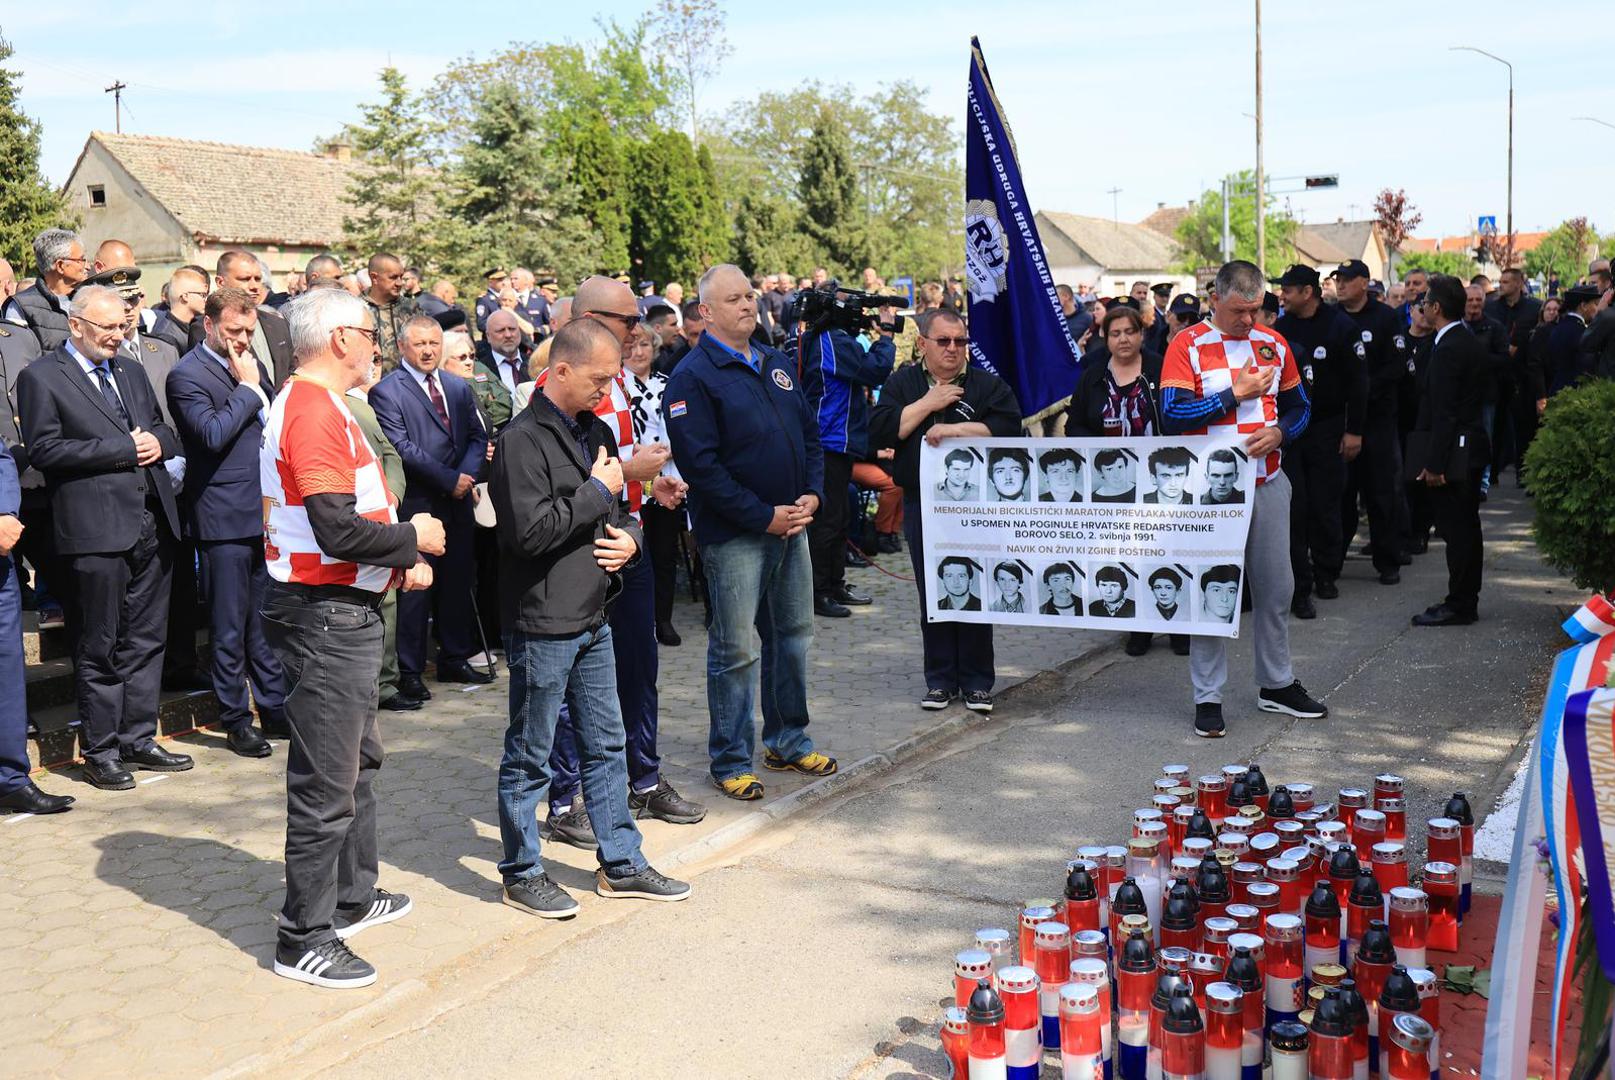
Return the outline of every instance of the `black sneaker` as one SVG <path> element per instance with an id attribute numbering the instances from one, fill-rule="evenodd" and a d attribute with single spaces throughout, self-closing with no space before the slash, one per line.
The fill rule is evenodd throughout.
<path id="1" fill-rule="evenodd" d="M 682 901 L 690 895 L 690 887 L 688 883 L 669 878 L 647 865 L 637 873 L 621 877 L 613 877 L 603 867 L 596 870 L 596 893 L 606 898 L 633 898 L 669 902 Z"/>
<path id="2" fill-rule="evenodd" d="M 1286 687 L 1278 689 L 1261 689 L 1259 693 L 1258 706 L 1263 711 L 1283 713 L 1304 719 L 1318 719 L 1328 717 L 1328 708 L 1310 696 L 1298 680 Z"/>
<path id="3" fill-rule="evenodd" d="M 333 923 L 336 932 L 339 938 L 346 940 L 369 927 L 397 920 L 408 914 L 412 909 L 412 901 L 407 895 L 393 894 L 378 888 L 369 904 L 352 909 L 338 908 Z"/>
<path id="4" fill-rule="evenodd" d="M 964 695 L 965 707 L 971 711 L 986 714 L 990 714 L 993 710 L 993 700 L 990 693 L 983 691 L 971 691 Z"/>
<path id="5" fill-rule="evenodd" d="M 629 790 L 629 807 L 634 819 L 649 817 L 675 824 L 694 824 L 704 819 L 707 810 L 703 807 L 683 797 L 663 778 L 655 789 L 642 793 Z"/>
<path id="6" fill-rule="evenodd" d="M 547 919 L 562 919 L 574 916 L 580 908 L 578 902 L 561 887 L 553 882 L 545 872 L 505 886 L 503 892 L 503 903 L 523 912 Z"/>
<path id="7" fill-rule="evenodd" d="M 300 951 L 277 945 L 273 970 L 278 975 L 312 985 L 336 989 L 359 988 L 371 985 L 376 981 L 377 973 L 373 966 L 358 956 L 339 938 L 333 938 Z"/>
<path id="8" fill-rule="evenodd" d="M 937 689 L 928 691 L 921 700 L 920 704 L 923 709 L 934 711 L 945 709 L 951 704 L 956 695 L 953 691 Z"/>
<path id="9" fill-rule="evenodd" d="M 1223 738 L 1226 730 L 1220 703 L 1212 702 L 1197 703 L 1194 724 L 1195 734 L 1203 738 Z"/>
<path id="10" fill-rule="evenodd" d="M 558 814 L 552 813 L 546 821 L 543 834 L 544 838 L 554 840 L 587 850 L 597 850 L 599 845 L 592 828 L 592 823 L 580 796 L 575 798 L 570 809 Z"/>

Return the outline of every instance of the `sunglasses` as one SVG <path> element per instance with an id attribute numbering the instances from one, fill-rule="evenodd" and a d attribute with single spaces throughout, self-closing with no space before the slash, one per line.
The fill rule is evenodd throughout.
<path id="1" fill-rule="evenodd" d="M 631 328 L 637 325 L 640 320 L 638 315 L 628 315 L 616 312 L 600 310 L 588 310 L 585 314 L 619 321 L 626 327 Z"/>
<path id="2" fill-rule="evenodd" d="M 945 336 L 929 337 L 928 340 L 935 342 L 938 346 L 944 349 L 955 348 L 963 349 L 968 347 L 970 340 L 969 336 L 959 336 L 955 337 Z"/>

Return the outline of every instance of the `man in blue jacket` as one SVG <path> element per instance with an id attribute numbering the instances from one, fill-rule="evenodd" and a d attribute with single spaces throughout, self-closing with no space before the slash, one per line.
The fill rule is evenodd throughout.
<path id="1" fill-rule="evenodd" d="M 258 312 L 253 298 L 242 290 L 223 288 L 209 295 L 202 314 L 206 339 L 182 359 L 166 381 L 166 395 L 187 459 L 187 478 L 182 505 L 196 537 L 209 606 L 213 646 L 212 682 L 230 749 L 245 757 L 269 757 L 271 746 L 253 727 L 247 694 L 248 679 L 267 731 L 284 728 L 285 679 L 280 664 L 264 635 L 261 612 L 268 589 L 259 454 L 273 390 L 272 376 L 250 349 Z"/>
<path id="2" fill-rule="evenodd" d="M 876 324 L 871 332 L 876 335 L 867 352 L 851 334 L 835 327 L 809 338 L 801 367 L 803 388 L 816 414 L 824 462 L 823 502 L 809 530 L 815 612 L 821 616 L 844 618 L 851 615 L 847 605 L 868 605 L 871 597 L 851 590 L 844 581 L 850 511 L 848 492 L 853 464 L 865 457 L 868 446 L 868 394 L 890 378 L 896 358 L 890 322 Z"/>
<path id="3" fill-rule="evenodd" d="M 711 774 L 717 786 L 733 799 L 761 799 L 764 790 L 753 770 L 756 648 L 751 637 L 754 624 L 762 640 L 764 766 L 822 777 L 836 772 L 836 760 L 815 750 L 807 732 L 806 659 L 812 636 L 812 572 L 805 534 L 824 492 L 824 466 L 817 421 L 793 367 L 779 351 L 750 341 L 757 324 L 757 294 L 739 267 L 721 263 L 702 276 L 698 292 L 707 331 L 681 362 L 664 392 L 662 405 L 675 461 L 689 488 L 689 508 L 713 603 L 707 655 Z"/>

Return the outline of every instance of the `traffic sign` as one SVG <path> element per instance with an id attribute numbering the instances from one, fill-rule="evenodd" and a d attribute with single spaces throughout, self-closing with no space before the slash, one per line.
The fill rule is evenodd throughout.
<path id="1" fill-rule="evenodd" d="M 1487 215 L 1478 217 L 1478 231 L 1483 234 L 1495 234 L 1497 231 L 1497 221 L 1495 215 Z"/>

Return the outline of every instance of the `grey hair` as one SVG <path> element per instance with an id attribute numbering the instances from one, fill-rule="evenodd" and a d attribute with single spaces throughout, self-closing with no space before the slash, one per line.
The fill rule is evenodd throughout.
<path id="1" fill-rule="evenodd" d="M 706 271 L 699 280 L 697 291 L 698 299 L 703 303 L 708 302 L 708 294 L 716 277 L 725 272 L 731 272 L 739 275 L 746 280 L 750 288 L 750 278 L 737 265 L 724 263 L 715 265 Z"/>
<path id="2" fill-rule="evenodd" d="M 53 228 L 42 231 L 33 241 L 33 250 L 35 255 L 37 272 L 42 275 L 49 273 L 57 261 L 68 257 L 72 246 L 76 243 L 83 244 L 78 234 L 70 230 L 61 228 Z"/>
<path id="3" fill-rule="evenodd" d="M 434 318 L 428 315 L 418 313 L 406 321 L 400 332 L 400 339 L 407 335 L 410 329 L 419 326 L 442 332 L 441 324 Z"/>
<path id="4" fill-rule="evenodd" d="M 1236 296 L 1247 301 L 1260 301 L 1264 298 L 1266 287 L 1261 271 L 1252 263 L 1242 260 L 1233 260 L 1223 265 L 1217 273 L 1214 285 L 1217 297 L 1225 299 Z"/>
<path id="5" fill-rule="evenodd" d="M 369 313 L 368 307 L 361 299 L 341 289 L 317 288 L 305 292 L 282 309 L 288 320 L 293 353 L 299 363 L 315 358 L 329 349 L 331 336 L 338 328 L 346 326 L 362 326 Z"/>
<path id="6" fill-rule="evenodd" d="M 79 288 L 74 293 L 69 303 L 69 312 L 70 316 L 82 319 L 89 306 L 96 301 L 103 298 L 110 298 L 122 305 L 123 301 L 121 294 L 111 288 L 100 285 L 91 285 Z"/>
<path id="7" fill-rule="evenodd" d="M 335 278 L 340 276 L 342 267 L 339 260 L 334 256 L 328 253 L 322 253 L 311 258 L 305 267 L 305 275 Z"/>

